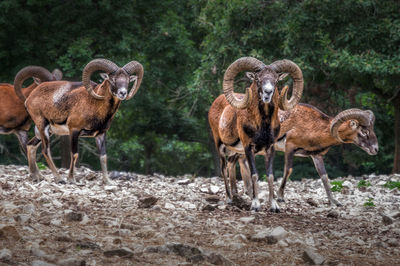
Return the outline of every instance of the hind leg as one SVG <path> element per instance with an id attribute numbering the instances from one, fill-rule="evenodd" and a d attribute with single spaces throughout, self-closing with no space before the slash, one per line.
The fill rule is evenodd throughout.
<path id="1" fill-rule="evenodd" d="M 235 155 L 228 157 L 227 170 L 228 175 L 229 177 L 230 185 L 230 189 L 232 197 L 238 194 L 236 176 L 236 164 L 240 155 L 236 154 Z"/>
<path id="2" fill-rule="evenodd" d="M 251 196 L 253 192 L 252 191 L 251 177 L 250 179 L 251 174 L 250 171 L 249 166 L 245 157 L 245 156 L 241 155 L 239 159 L 240 171 L 241 175 L 244 185 L 244 189 L 245 193 L 249 196 Z"/>
<path id="3" fill-rule="evenodd" d="M 42 141 L 42 153 L 44 156 L 48 165 L 54 176 L 57 183 L 61 181 L 61 177 L 58 172 L 52 158 L 50 148 L 50 137 L 49 126 L 47 121 L 43 121 L 41 124 L 41 127 L 37 126 L 38 132 L 39 130 L 40 137 Z"/>
<path id="4" fill-rule="evenodd" d="M 41 142 L 41 140 L 35 136 L 27 143 L 27 153 L 29 168 L 30 176 L 33 180 L 39 182 L 44 177 L 41 175 L 36 162 L 36 152 Z"/>
<path id="5" fill-rule="evenodd" d="M 28 135 L 26 131 L 22 130 L 19 130 L 13 133 L 17 136 L 17 137 L 19 141 L 20 145 L 21 148 L 25 156 L 27 155 L 27 149 Z"/>

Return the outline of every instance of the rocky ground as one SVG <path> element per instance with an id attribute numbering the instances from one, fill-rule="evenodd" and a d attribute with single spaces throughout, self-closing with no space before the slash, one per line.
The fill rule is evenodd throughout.
<path id="1" fill-rule="evenodd" d="M 85 168 L 76 169 L 81 181 L 77 185 L 49 183 L 45 181 L 34 183 L 29 180 L 27 167 L 17 166 L 0 166 L 0 265 L 214 265 L 283 265 L 292 264 L 361 265 L 400 265 L 400 193 L 398 189 L 390 189 L 383 186 L 388 180 L 400 181 L 400 175 L 352 177 L 344 178 L 342 191 L 333 194 L 345 207 L 332 207 L 327 204 L 327 199 L 320 180 L 291 181 L 287 184 L 286 202 L 281 204 L 281 213 L 269 213 L 266 205 L 267 183 L 261 182 L 262 211 L 256 213 L 246 210 L 246 204 L 226 205 L 222 180 L 218 178 L 193 178 L 189 176 L 176 178 L 159 175 L 147 176 L 130 173 L 112 173 L 115 179 L 111 185 L 103 186 L 100 181 L 101 174 Z M 372 186 L 357 188 L 360 179 L 367 179 Z M 363 206 L 366 202 L 373 203 L 372 207 Z M 242 181 L 238 185 L 242 192 Z M 43 171 L 51 177 L 50 171 Z M 65 179 L 67 171 L 62 171 Z"/>

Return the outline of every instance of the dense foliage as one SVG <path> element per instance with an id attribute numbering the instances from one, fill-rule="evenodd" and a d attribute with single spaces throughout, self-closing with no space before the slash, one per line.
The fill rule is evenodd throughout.
<path id="1" fill-rule="evenodd" d="M 94 57 L 105 57 L 121 65 L 131 60 L 139 60 L 145 68 L 144 82 L 137 95 L 133 99 L 122 104 L 108 134 L 109 169 L 145 172 L 159 172 L 172 175 L 190 173 L 197 175 L 215 175 L 216 166 L 214 146 L 211 140 L 207 121 L 207 111 L 212 102 L 221 92 L 223 74 L 228 65 L 240 56 L 254 56 L 267 63 L 278 59 L 289 58 L 302 68 L 305 79 L 305 91 L 302 101 L 312 104 L 332 116 L 344 109 L 352 107 L 373 110 L 376 116 L 375 130 L 379 140 L 380 150 L 377 156 L 372 157 L 353 145 L 343 145 L 333 148 L 325 158 L 328 173 L 332 176 L 367 173 L 389 173 L 394 167 L 395 139 L 400 139 L 400 123 L 395 137 L 394 120 L 400 120 L 400 5 L 398 1 L 358 0 L 341 1 L 337 0 L 272 1 L 250 0 L 246 1 L 140 0 L 63 1 L 59 0 L 2 0 L 0 4 L 0 78 L 2 82 L 11 82 L 18 70 L 27 65 L 41 65 L 51 69 L 57 67 L 62 70 L 66 79 L 79 80 L 83 66 Z M 19 152 L 16 138 L 12 136 L 0 136 L 0 163 L 27 163 Z M 100 168 L 93 139 L 81 139 L 81 164 Z M 318 177 L 310 159 L 296 159 L 293 177 Z M 275 161 L 276 176 L 281 176 L 283 168 L 283 158 L 280 154 Z M 60 159 L 58 138 L 53 139 L 53 152 L 57 163 Z M 261 174 L 263 163 L 258 157 Z"/>

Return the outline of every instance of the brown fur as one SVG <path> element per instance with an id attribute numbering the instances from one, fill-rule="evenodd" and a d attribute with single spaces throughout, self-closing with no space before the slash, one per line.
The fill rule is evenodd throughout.
<path id="1" fill-rule="evenodd" d="M 235 177 L 232 177 L 232 171 L 227 172 L 225 168 L 227 163 L 224 157 L 233 152 L 229 150 L 240 142 L 245 149 L 250 148 L 254 160 L 254 153 L 260 152 L 268 155 L 271 145 L 276 141 L 279 130 L 278 106 L 279 93 L 276 87 L 270 103 L 263 103 L 259 97 L 259 92 L 255 81 L 250 86 L 252 96 L 249 106 L 244 109 L 238 109 L 231 106 L 226 99 L 224 95 L 220 95 L 212 104 L 209 111 L 208 117 L 214 140 L 216 147 L 220 154 L 221 166 L 221 174 L 224 179 L 228 198 L 232 199 L 237 193 Z M 258 175 L 255 171 L 252 176 L 252 189 L 251 198 L 258 201 L 258 187 L 257 183 Z M 230 174 L 230 185 L 226 177 Z M 273 193 L 271 194 L 270 203 L 272 202 Z M 223 118 L 224 122 L 221 122 L 221 115 Z M 239 93 L 236 97 L 242 97 Z M 223 123 L 223 127 L 219 124 Z"/>
<path id="2" fill-rule="evenodd" d="M 14 86 L 10 84 L 2 83 L 0 85 L 0 134 L 15 134 L 18 138 L 22 149 L 26 154 L 26 145 L 28 138 L 27 132 L 29 131 L 32 121 L 30 117 L 25 108 L 24 104 L 14 92 Z M 37 87 L 37 83 L 33 83 L 27 87 L 22 89 L 22 93 L 27 96 Z"/>
<path id="3" fill-rule="evenodd" d="M 288 111 L 283 111 L 279 110 L 279 115 L 281 123 L 280 131 L 278 139 L 286 142 L 283 147 L 280 142 L 275 144 L 275 150 L 281 151 L 285 152 L 285 161 L 284 176 L 278 194 L 278 200 L 283 201 L 285 185 L 292 172 L 293 156 L 310 156 L 313 160 L 318 173 L 321 177 L 323 183 L 330 203 L 340 206 L 341 204 L 333 198 L 327 176 L 323 161 L 323 157 L 329 150 L 332 146 L 344 143 L 331 136 L 330 129 L 331 122 L 333 118 L 326 115 L 313 106 L 305 104 L 300 104 Z M 373 127 L 373 123 L 366 127 L 360 125 L 358 121 L 350 119 L 344 122 L 339 128 L 338 133 L 340 138 L 346 143 L 353 143 L 372 155 L 376 154 L 378 147 L 378 142 Z M 241 176 L 247 185 L 250 181 L 250 176 L 247 174 Z M 247 167 L 243 164 L 244 158 L 240 158 L 240 168 Z M 227 168 L 233 168 L 235 164 L 229 164 Z M 247 169 L 241 170 L 246 174 Z M 272 172 L 272 165 L 268 172 Z M 368 134 L 362 134 L 368 132 Z"/>
<path id="4" fill-rule="evenodd" d="M 109 79 L 100 84 L 95 87 L 94 91 L 98 94 L 104 96 L 104 100 L 98 100 L 89 95 L 84 86 L 79 86 L 75 83 L 66 81 L 45 82 L 38 86 L 36 90 L 32 92 L 26 101 L 26 107 L 36 126 L 39 134 L 28 143 L 28 157 L 31 175 L 35 179 L 40 179 L 40 174 L 36 164 L 36 150 L 41 140 L 42 144 L 42 152 L 57 181 L 61 180 L 50 154 L 49 135 L 52 133 L 59 135 L 69 135 L 71 140 L 71 164 L 68 178 L 74 183 L 73 171 L 78 158 L 78 140 L 79 136 L 88 137 L 96 137 L 96 143 L 100 151 L 103 174 L 103 178 L 105 182 L 109 182 L 106 165 L 105 142 L 105 133 L 110 127 L 112 121 L 121 102 L 118 98 L 110 92 L 115 88 L 111 86 Z M 129 76 L 125 76 L 129 81 Z M 63 128 L 59 132 L 58 128 Z"/>

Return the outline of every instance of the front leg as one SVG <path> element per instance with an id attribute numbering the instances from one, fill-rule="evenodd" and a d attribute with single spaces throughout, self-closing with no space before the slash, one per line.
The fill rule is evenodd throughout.
<path id="1" fill-rule="evenodd" d="M 274 192 L 274 187 L 273 181 L 274 183 L 273 166 L 273 162 L 275 154 L 275 152 L 274 145 L 271 145 L 269 149 L 266 152 L 265 159 L 266 173 L 268 177 L 269 197 L 268 202 L 269 200 L 270 210 L 272 212 L 276 212 L 276 213 L 280 212 L 280 208 L 275 199 Z"/>
<path id="2" fill-rule="evenodd" d="M 339 207 L 343 205 L 338 201 L 333 198 L 332 192 L 330 187 L 329 180 L 326 170 L 324 166 L 323 157 L 319 155 L 315 156 L 311 156 L 311 159 L 312 157 L 316 169 L 319 175 L 320 176 L 327 194 L 330 204 L 334 204 Z"/>
<path id="3" fill-rule="evenodd" d="M 241 156 L 239 159 L 240 170 L 242 179 L 243 180 L 245 193 L 249 196 L 253 193 L 252 191 L 252 187 L 250 177 L 251 175 L 249 167 L 247 160 L 245 156 Z"/>
<path id="4" fill-rule="evenodd" d="M 111 181 L 108 176 L 107 168 L 107 164 L 106 145 L 106 133 L 105 133 L 98 135 L 96 138 L 96 144 L 100 155 L 100 159 L 101 167 L 103 175 L 103 183 L 106 184 L 111 184 Z"/>
<path id="5" fill-rule="evenodd" d="M 293 163 L 294 153 L 295 153 L 293 148 L 286 147 L 285 150 L 285 158 L 284 175 L 282 179 L 280 187 L 278 193 L 278 201 L 283 202 L 284 202 L 284 190 L 287 182 L 293 170 Z"/>
<path id="6" fill-rule="evenodd" d="M 251 178 L 252 193 L 250 196 L 252 199 L 251 210 L 259 211 L 260 207 L 260 202 L 258 198 L 258 175 L 256 170 L 255 157 L 254 153 L 253 153 L 251 145 L 249 145 L 245 147 L 245 154 L 250 168 Z"/>
<path id="7" fill-rule="evenodd" d="M 76 183 L 76 181 L 74 177 L 74 169 L 79 156 L 78 151 L 78 147 L 79 131 L 71 131 L 70 136 L 71 157 L 71 162 L 69 170 L 68 180 L 72 183 Z"/>

